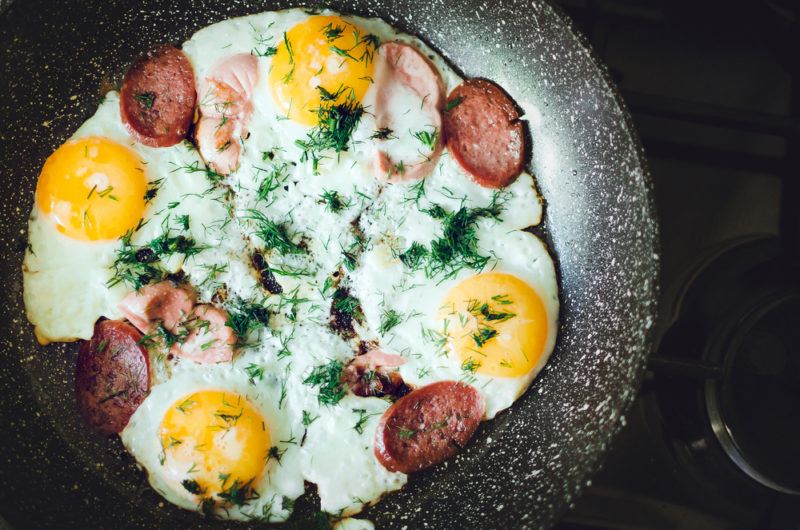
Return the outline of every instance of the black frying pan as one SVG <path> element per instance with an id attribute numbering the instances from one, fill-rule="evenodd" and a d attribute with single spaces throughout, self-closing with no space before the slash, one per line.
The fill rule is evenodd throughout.
<path id="1" fill-rule="evenodd" d="M 381 528 L 507 528 L 548 526 L 566 509 L 599 465 L 633 398 L 650 343 L 649 332 L 655 316 L 658 262 L 650 182 L 631 122 L 605 72 L 565 17 L 548 5 L 524 0 L 470 0 L 459 6 L 446 0 L 330 1 L 332 9 L 379 17 L 426 40 L 465 75 L 495 79 L 519 102 L 530 101 L 541 113 L 531 118 L 532 168 L 547 202 L 545 223 L 537 232 L 550 244 L 560 271 L 562 308 L 560 337 L 552 359 L 527 393 L 511 409 L 480 429 L 467 450 L 447 464 L 414 476 L 407 487 L 364 513 Z M 202 26 L 233 16 L 296 5 L 287 1 L 95 0 L 66 3 L 43 0 L 15 1 L 0 17 L 0 221 L 3 254 L 0 327 L 0 515 L 15 527 L 230 527 L 227 523 L 206 520 L 161 501 L 115 440 L 98 439 L 84 428 L 75 409 L 72 393 L 75 345 L 38 347 L 23 314 L 20 266 L 36 178 L 46 157 L 95 111 L 100 95 L 117 84 L 132 59 L 155 42 L 181 42 Z M 313 495 L 299 508 L 298 520 L 313 511 Z"/>

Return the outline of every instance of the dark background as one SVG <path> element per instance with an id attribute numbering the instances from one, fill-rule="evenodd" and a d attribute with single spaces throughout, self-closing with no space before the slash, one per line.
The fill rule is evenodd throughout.
<path id="1" fill-rule="evenodd" d="M 723 251 L 744 244 L 781 245 L 780 233 L 792 252 L 797 251 L 798 147 L 800 93 L 797 82 L 800 32 L 797 1 L 646 0 L 630 1 L 557 0 L 557 4 L 578 24 L 608 68 L 632 114 L 652 170 L 661 235 L 662 261 L 661 296 L 654 357 L 682 355 L 664 338 L 680 315 L 680 297 L 695 273 Z M 564 530 L 613 529 L 800 529 L 800 497 L 780 496 L 753 485 L 724 456 L 714 458 L 709 471 L 686 462 L 721 450 L 715 438 L 694 432 L 694 441 L 675 433 L 663 403 L 679 401 L 699 389 L 669 380 L 658 363 L 651 363 L 639 396 L 604 466 L 557 528 Z M 799 353 L 796 342 L 788 345 L 796 360 Z M 793 407 L 800 407 L 800 396 L 793 394 Z M 707 476 L 718 470 L 723 479 Z M 699 425 L 709 420 L 698 416 Z"/>

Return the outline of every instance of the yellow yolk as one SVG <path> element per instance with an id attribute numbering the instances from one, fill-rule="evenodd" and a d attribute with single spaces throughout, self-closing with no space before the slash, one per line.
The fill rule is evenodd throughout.
<path id="1" fill-rule="evenodd" d="M 147 184 L 142 163 L 136 155 L 127 147 L 101 137 L 90 137 L 64 143 L 48 158 L 43 167 L 37 184 L 36 199 L 39 208 L 55 222 L 58 230 L 73 239 L 94 241 L 119 238 L 138 224 L 144 212 Z"/>
<path id="2" fill-rule="evenodd" d="M 373 58 L 376 51 L 377 39 L 359 27 L 337 16 L 313 16 L 292 27 L 278 43 L 269 75 L 269 83 L 274 101 L 290 120 L 312 127 L 318 123 L 317 109 L 324 105 L 345 102 L 349 97 L 360 103 L 370 84 L 374 66 Z M 336 96 L 334 101 L 327 100 L 331 95 Z"/>
<path id="3" fill-rule="evenodd" d="M 446 333 L 450 347 L 460 360 L 465 371 L 476 372 L 495 377 L 517 377 L 528 373 L 535 367 L 542 354 L 546 341 L 548 328 L 546 310 L 538 294 L 527 284 L 514 275 L 493 272 L 476 275 L 461 282 L 448 293 L 440 310 L 440 316 L 446 324 Z"/>
<path id="4" fill-rule="evenodd" d="M 163 417 L 159 431 L 160 440 L 163 450 L 163 465 L 166 472 L 191 494 L 204 498 L 214 497 L 218 500 L 229 501 L 231 494 L 243 496 L 245 500 L 254 495 L 252 488 L 264 471 L 270 444 L 270 437 L 262 416 L 245 398 L 238 394 L 219 390 L 204 390 L 190 395 L 175 402 Z"/>

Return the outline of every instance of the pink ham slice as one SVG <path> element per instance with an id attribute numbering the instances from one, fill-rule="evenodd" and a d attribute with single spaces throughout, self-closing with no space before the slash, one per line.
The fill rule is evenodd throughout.
<path id="1" fill-rule="evenodd" d="M 202 304 L 196 306 L 181 327 L 188 333 L 182 341 L 173 345 L 171 351 L 173 355 L 185 358 L 201 363 L 218 363 L 231 361 L 234 356 L 234 349 L 236 342 L 236 336 L 232 328 L 227 325 L 228 315 L 225 311 L 210 305 Z"/>
<path id="2" fill-rule="evenodd" d="M 349 365 L 356 368 L 363 368 L 373 370 L 382 367 L 386 367 L 393 368 L 401 366 L 407 362 L 407 359 L 400 355 L 387 353 L 379 349 L 373 349 L 364 354 L 356 356 Z"/>
<path id="3" fill-rule="evenodd" d="M 415 124 L 412 132 L 425 131 L 435 137 L 432 148 L 421 143 L 410 153 L 399 150 L 406 143 L 391 139 L 380 140 L 375 165 L 376 176 L 391 181 L 406 181 L 424 178 L 433 171 L 443 146 L 441 109 L 444 103 L 444 90 L 441 78 L 434 65 L 412 46 L 397 42 L 386 42 L 379 47 L 375 75 L 376 90 L 375 113 L 377 129 L 388 128 L 397 134 L 409 134 L 407 122 Z"/>
<path id="4" fill-rule="evenodd" d="M 345 368 L 344 379 L 351 391 L 358 396 L 367 397 L 375 396 L 379 397 L 388 396 L 395 398 L 401 397 L 410 391 L 397 370 L 397 368 L 408 361 L 400 355 L 386 353 L 379 349 L 373 349 L 364 354 L 356 356 Z"/>
<path id="5" fill-rule="evenodd" d="M 236 54 L 223 59 L 214 66 L 206 78 L 200 83 L 198 93 L 200 117 L 195 130 L 195 136 L 201 156 L 210 167 L 219 174 L 228 175 L 238 168 L 241 151 L 240 139 L 247 137 L 247 126 L 252 110 L 252 95 L 258 79 L 258 63 L 256 57 L 249 54 Z"/>
<path id="6" fill-rule="evenodd" d="M 158 283 L 145 286 L 137 292 L 133 292 L 124 298 L 119 305 L 120 312 L 138 329 L 144 333 L 149 333 L 157 322 L 161 322 L 167 331 L 174 332 L 178 325 L 192 310 L 196 302 L 195 293 L 186 287 L 177 287 L 167 280 Z"/>

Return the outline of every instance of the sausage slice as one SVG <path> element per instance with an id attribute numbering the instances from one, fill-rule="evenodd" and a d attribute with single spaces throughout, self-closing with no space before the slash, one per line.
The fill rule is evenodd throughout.
<path id="1" fill-rule="evenodd" d="M 152 49 L 135 61 L 125 75 L 120 95 L 120 112 L 123 121 L 130 132 L 140 143 L 153 147 L 164 147 L 173 145 L 181 141 L 187 134 L 193 118 L 196 95 L 193 69 L 188 59 L 181 50 L 170 45 L 161 45 Z"/>
<path id="2" fill-rule="evenodd" d="M 440 381 L 417 389 L 396 401 L 383 415 L 377 428 L 375 438 L 375 456 L 388 471 L 411 473 L 437 464 L 454 455 L 466 445 L 476 430 L 485 412 L 485 402 L 480 393 L 472 386 L 453 381 Z"/>
<path id="3" fill-rule="evenodd" d="M 132 415 L 145 398 L 149 391 L 149 360 L 146 350 L 139 344 L 143 335 L 130 324 L 122 321 L 105 320 L 96 323 L 91 340 L 82 342 L 77 359 L 75 385 L 77 404 L 83 418 L 93 429 L 103 434 L 119 433 L 124 429 Z"/>
<path id="4" fill-rule="evenodd" d="M 444 125 L 447 148 L 458 163 L 478 184 L 490 188 L 502 188 L 513 182 L 523 170 L 525 159 L 525 149 L 524 132 L 519 113 L 512 99 L 500 88 L 492 82 L 482 79 L 470 79 L 457 86 L 448 97 L 444 118 Z"/>

